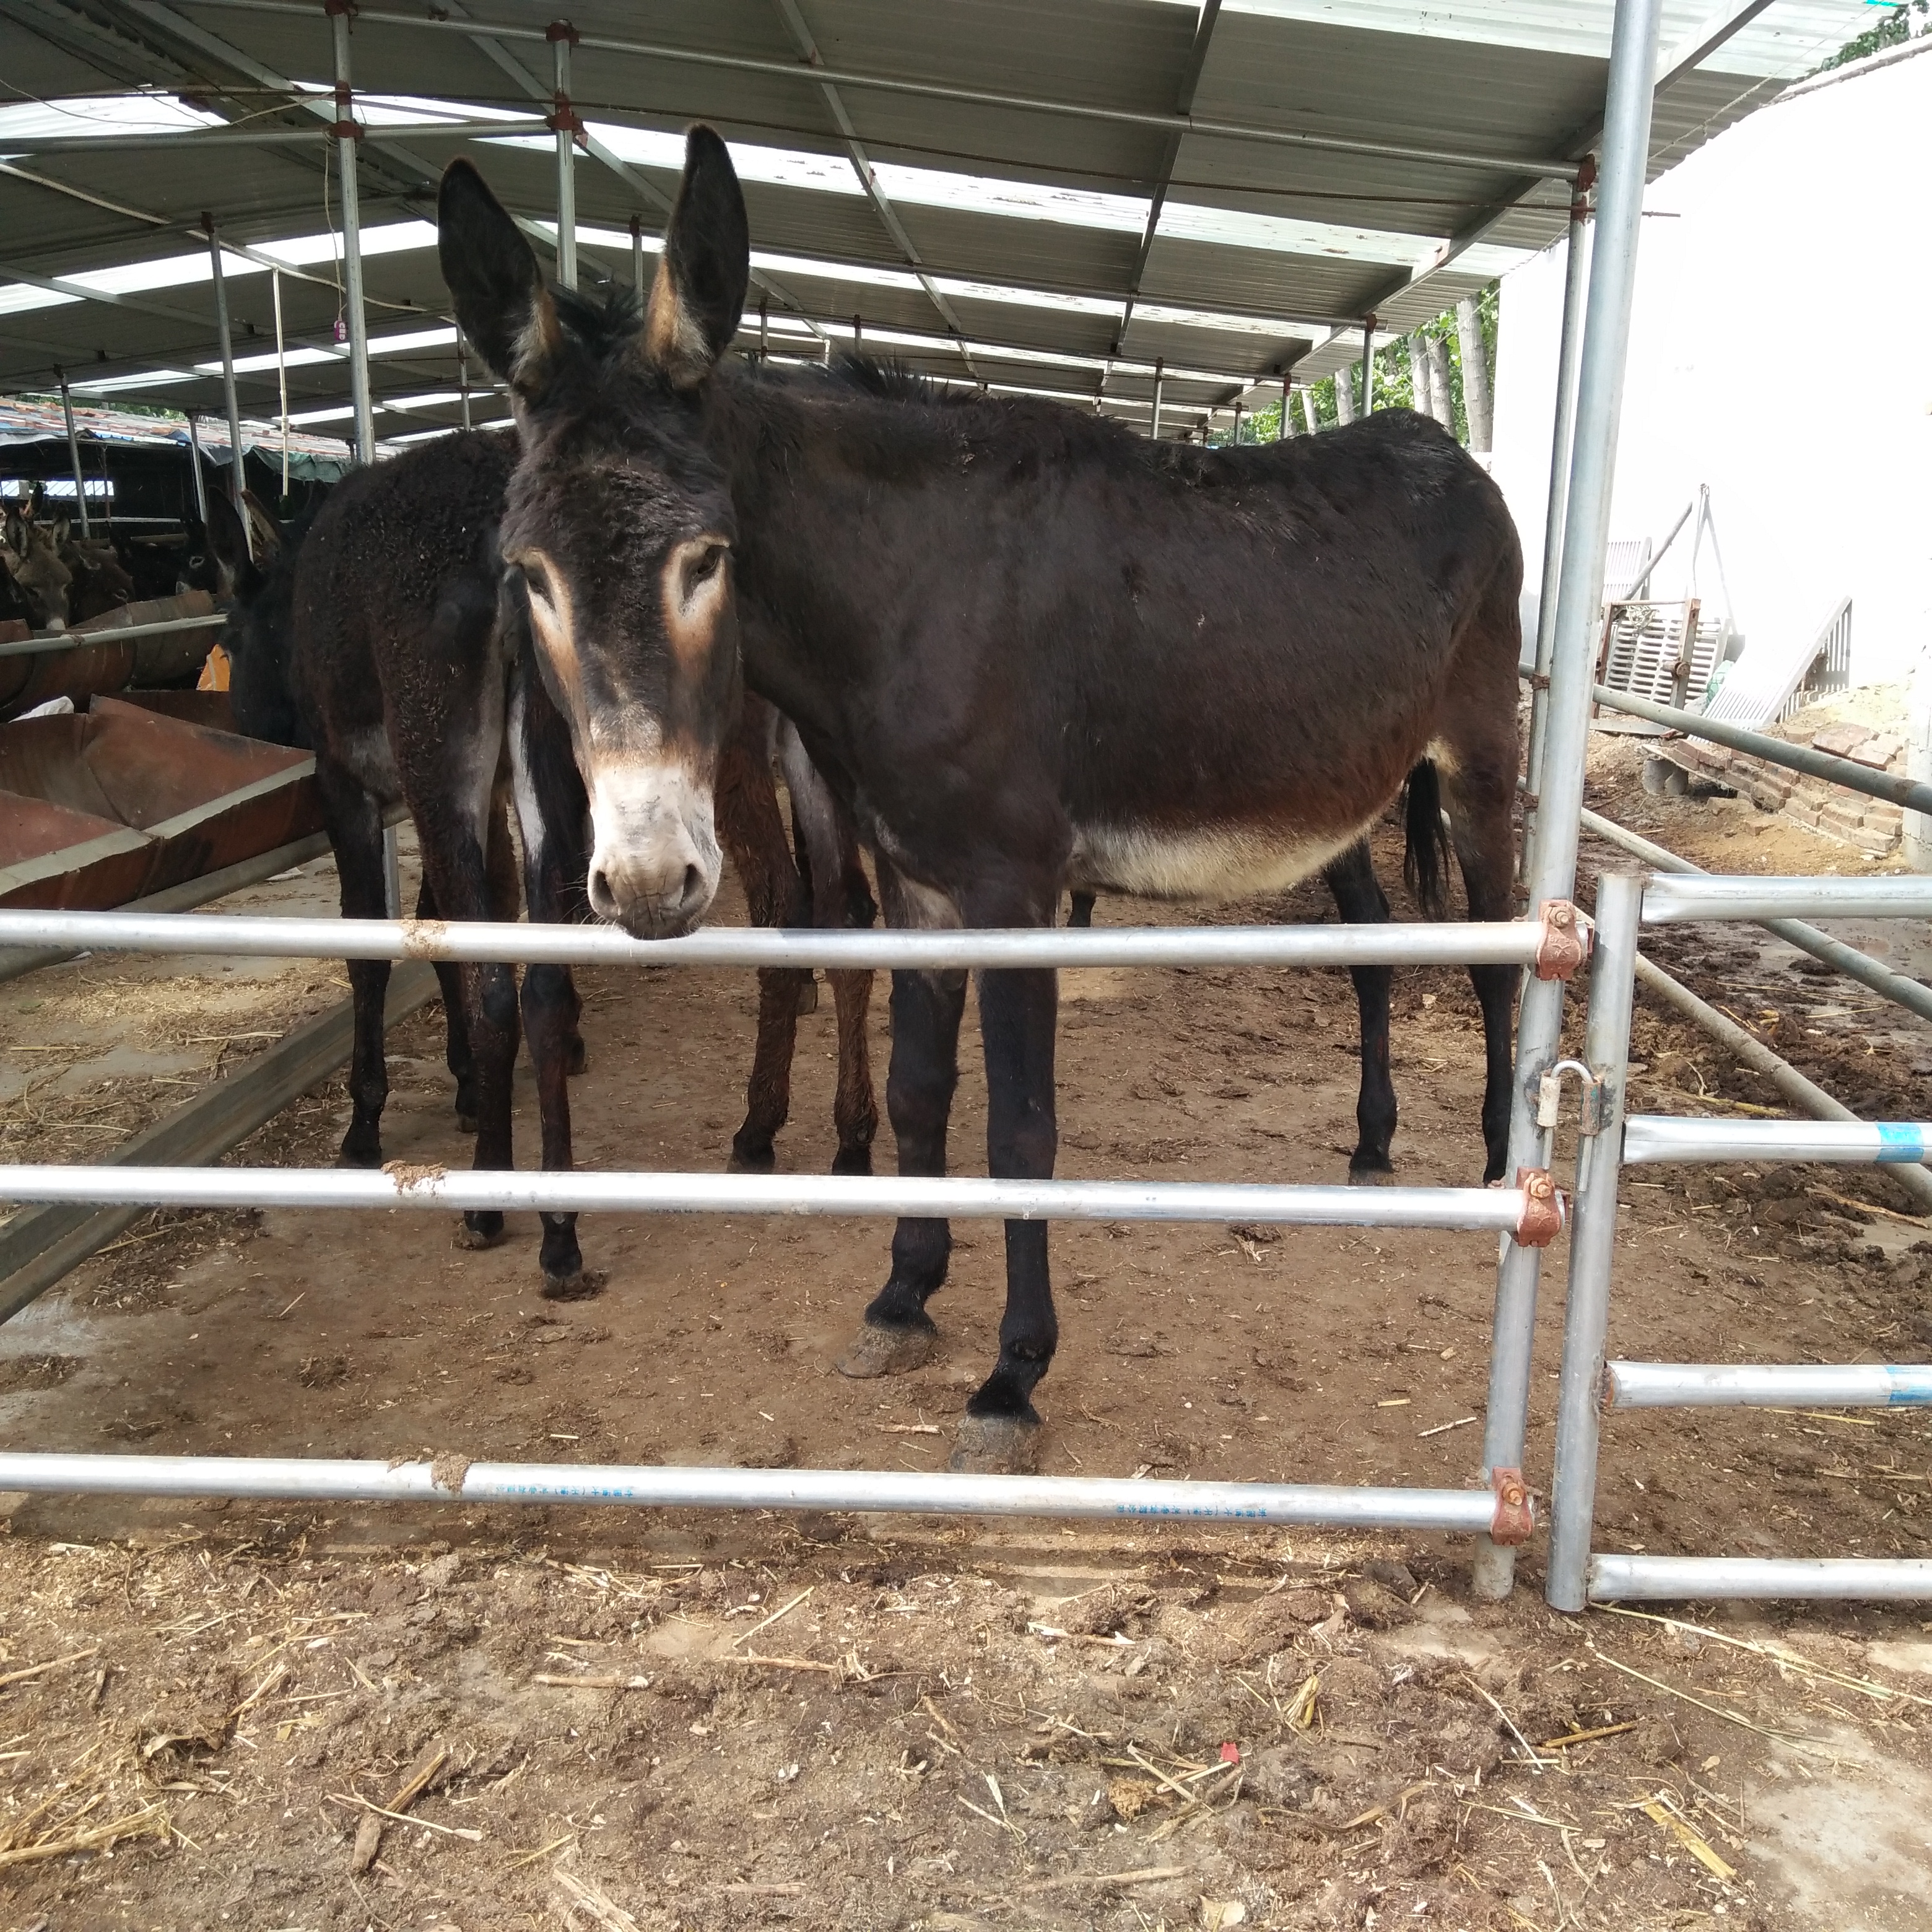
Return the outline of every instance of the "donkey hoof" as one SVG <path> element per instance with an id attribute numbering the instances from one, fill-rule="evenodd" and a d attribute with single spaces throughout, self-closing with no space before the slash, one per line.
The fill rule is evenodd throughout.
<path id="1" fill-rule="evenodd" d="M 560 1276 L 544 1270 L 542 1298 L 563 1302 L 586 1300 L 598 1296 L 608 1282 L 606 1271 L 580 1268 L 574 1273 Z"/>
<path id="2" fill-rule="evenodd" d="M 467 1219 L 459 1222 L 452 1235 L 452 1245 L 458 1249 L 474 1251 L 486 1250 L 502 1244 L 507 1237 L 500 1214 L 491 1215 L 482 1227 L 471 1225 Z"/>
<path id="3" fill-rule="evenodd" d="M 464 1134 L 474 1136 L 479 1131 L 478 1117 L 473 1112 L 464 1112 L 459 1108 L 457 1117 L 459 1131 Z"/>
<path id="4" fill-rule="evenodd" d="M 1395 1184 L 1396 1175 L 1392 1166 L 1357 1166 L 1352 1165 L 1347 1175 L 1348 1184 L 1352 1186 L 1386 1186 Z"/>
<path id="5" fill-rule="evenodd" d="M 581 1037 L 573 1037 L 567 1042 L 566 1051 L 566 1066 L 567 1075 L 577 1077 L 586 1072 L 590 1063 L 585 1045 Z"/>
<path id="6" fill-rule="evenodd" d="M 776 1155 L 772 1144 L 769 1141 L 761 1146 L 746 1143 L 740 1138 L 734 1138 L 726 1168 L 728 1172 L 770 1173 L 776 1168 Z"/>
<path id="7" fill-rule="evenodd" d="M 919 1324 L 890 1327 L 867 1322 L 836 1365 L 838 1373 L 851 1378 L 870 1378 L 909 1372 L 925 1366 L 931 1359 L 938 1345 L 938 1330 L 929 1321 Z"/>
<path id="8" fill-rule="evenodd" d="M 340 1169 L 380 1169 L 383 1164 L 380 1144 L 365 1148 L 345 1142 L 338 1154 L 336 1165 Z"/>
<path id="9" fill-rule="evenodd" d="M 841 1148 L 836 1155 L 832 1167 L 832 1174 L 843 1175 L 868 1177 L 873 1173 L 871 1147 L 868 1145 L 854 1148 Z"/>
<path id="10" fill-rule="evenodd" d="M 798 992 L 795 1009 L 796 1017 L 807 1017 L 816 1013 L 818 1004 L 818 990 L 816 980 L 813 979 L 802 985 Z"/>
<path id="11" fill-rule="evenodd" d="M 1036 1420 L 1006 1414 L 977 1416 L 969 1414 L 962 1418 L 947 1468 L 954 1473 L 1026 1475 L 1038 1473 L 1042 1424 Z"/>

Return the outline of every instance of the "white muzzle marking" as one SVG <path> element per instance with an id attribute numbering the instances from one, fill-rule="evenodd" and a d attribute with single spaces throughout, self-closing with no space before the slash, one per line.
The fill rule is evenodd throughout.
<path id="1" fill-rule="evenodd" d="M 674 938 L 692 929 L 708 908 L 717 890 L 722 867 L 710 788 L 697 782 L 682 764 L 634 758 L 598 764 L 594 772 L 590 800 L 594 844 L 588 879 L 588 895 L 593 911 L 640 938 Z"/>

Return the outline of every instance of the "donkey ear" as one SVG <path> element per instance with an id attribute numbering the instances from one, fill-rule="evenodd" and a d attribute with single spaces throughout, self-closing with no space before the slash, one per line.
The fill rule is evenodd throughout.
<path id="1" fill-rule="evenodd" d="M 557 316 L 532 250 L 472 165 L 460 158 L 451 164 L 443 175 L 438 201 L 439 252 L 442 270 L 462 331 L 497 377 L 526 395 L 540 384 L 544 368 L 560 340 Z"/>
<path id="2" fill-rule="evenodd" d="M 645 357 L 678 390 L 692 389 L 704 380 L 736 334 L 745 304 L 749 268 L 748 224 L 742 192 L 725 144 L 713 129 L 700 123 L 689 130 L 684 175 L 668 226 L 645 319 L 644 343 Z"/>

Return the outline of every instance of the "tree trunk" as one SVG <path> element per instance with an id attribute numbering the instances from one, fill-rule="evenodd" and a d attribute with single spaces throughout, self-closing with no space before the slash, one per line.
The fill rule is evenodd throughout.
<path id="1" fill-rule="evenodd" d="M 1492 384 L 1477 300 L 1470 297 L 1457 303 L 1456 315 L 1463 381 L 1464 403 L 1469 426 L 1469 446 L 1473 451 L 1487 452 L 1492 448 L 1493 420 Z"/>
<path id="2" fill-rule="evenodd" d="M 1439 335 L 1427 338 L 1427 356 L 1430 378 L 1430 410 L 1437 421 L 1453 435 L 1455 431 L 1455 413 L 1448 342 Z"/>
<path id="3" fill-rule="evenodd" d="M 1304 388 L 1299 391 L 1304 419 L 1308 434 L 1318 434 L 1319 426 L 1316 404 L 1311 388 Z"/>
<path id="4" fill-rule="evenodd" d="M 1430 374 L 1424 334 L 1419 331 L 1412 333 L 1406 340 L 1412 384 L 1412 408 L 1418 412 L 1433 415 Z"/>
<path id="5" fill-rule="evenodd" d="M 1352 424 L 1356 418 L 1355 389 L 1359 377 L 1359 364 L 1350 364 L 1337 371 L 1334 378 L 1334 390 L 1338 424 Z"/>

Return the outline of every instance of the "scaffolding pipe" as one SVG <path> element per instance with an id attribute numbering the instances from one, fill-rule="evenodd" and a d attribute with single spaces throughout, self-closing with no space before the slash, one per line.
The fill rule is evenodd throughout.
<path id="1" fill-rule="evenodd" d="M 0 1484 L 17 1492 L 313 1501 L 484 1504 L 579 1503 L 638 1507 L 1236 1521 L 1291 1526 L 1469 1532 L 1489 1525 L 1496 1505 L 1487 1492 L 1091 1478 L 996 1476 L 932 1472 L 516 1463 L 416 1462 L 284 1458 L 169 1456 L 26 1452 L 0 1454 Z"/>
<path id="2" fill-rule="evenodd" d="M 1291 379 L 1286 374 L 1281 378 L 1281 414 L 1276 440 L 1286 440 L 1293 434 L 1291 421 Z"/>
<path id="3" fill-rule="evenodd" d="M 332 14 L 336 120 L 329 130 L 337 140 L 343 236 L 344 302 L 346 308 L 357 460 L 366 465 L 374 461 L 374 439 L 362 260 L 356 144 L 363 131 L 353 117 L 350 35 L 353 10 L 344 7 Z"/>
<path id="4" fill-rule="evenodd" d="M 86 500 L 86 483 L 68 379 L 64 369 L 57 369 L 71 470 L 74 483 L 78 515 L 82 539 L 92 538 L 91 520 Z"/>
<path id="5" fill-rule="evenodd" d="M 1624 1159 L 1630 1165 L 1759 1162 L 1814 1162 L 1841 1164 L 1924 1166 L 1932 1127 L 1920 1122 L 1872 1122 L 1850 1118 L 1838 1121 L 1799 1121 L 1664 1115 L 1638 1115 L 1628 1123 Z"/>
<path id="6" fill-rule="evenodd" d="M 634 292 L 641 305 L 645 292 L 644 251 L 640 218 L 634 214 L 630 218 L 629 226 L 631 238 Z M 760 308 L 760 347 L 761 356 L 765 349 L 766 302 L 761 298 Z"/>
<path id="7" fill-rule="evenodd" d="M 466 431 L 472 428 L 470 391 L 466 343 L 460 326 L 457 328 L 455 344 L 458 372 L 460 422 L 462 428 Z"/>
<path id="8" fill-rule="evenodd" d="M 243 453 L 232 341 L 231 322 L 226 297 L 224 262 L 216 226 L 212 214 L 204 212 L 202 220 L 210 253 L 213 294 L 224 390 L 224 406 L 231 454 L 230 477 L 231 499 L 242 524 L 249 554 L 252 558 L 254 542 L 244 500 L 246 484 L 243 470 Z"/>
<path id="9" fill-rule="evenodd" d="M 1922 813 L 1932 813 L 1932 786 L 1742 728 L 1710 720 L 1695 712 L 1659 704 L 1631 694 L 1596 685 L 1592 693 L 1598 704 L 1670 727 L 1684 736 L 1744 752 L 1764 761 L 1821 779 L 1841 788 Z"/>
<path id="10" fill-rule="evenodd" d="M 1364 420 L 1371 414 L 1373 406 L 1373 334 L 1376 322 L 1376 316 L 1372 313 L 1364 318 L 1363 326 L 1364 349 L 1360 404 L 1360 415 Z"/>
<path id="11" fill-rule="evenodd" d="M 205 529 L 208 521 L 208 506 L 201 448 L 199 437 L 197 412 L 191 410 L 186 412 L 191 461 L 191 469 L 197 515 Z"/>
<path id="12" fill-rule="evenodd" d="M 398 1163 L 393 1171 L 33 1164 L 0 1166 L 0 1198 L 17 1203 L 264 1209 L 271 1208 L 456 1211 L 734 1213 L 976 1219 L 1256 1222 L 1277 1226 L 1373 1227 L 1514 1232 L 1532 1210 L 1532 1196 L 1522 1188 L 1353 1187 L 1348 1186 L 687 1173 L 446 1169 Z"/>
<path id="13" fill-rule="evenodd" d="M 1706 1558 L 1607 1554 L 1592 1559 L 1589 1594 L 1592 1602 L 1765 1599 L 1808 1600 L 1853 1599 L 1916 1600 L 1932 1598 L 1932 1562 L 1925 1559 Z"/>
<path id="14" fill-rule="evenodd" d="M 1932 877 L 1921 875 L 1760 877 L 1698 874 L 1652 877 L 1647 884 L 1644 903 L 1644 922 L 1650 925 L 1734 920 L 1760 921 L 1791 914 L 1844 918 L 1932 918 Z"/>
<path id="15" fill-rule="evenodd" d="M 1160 436 L 1163 386 L 1164 361 L 1156 357 L 1154 367 L 1151 418 L 1150 440 L 1159 441 Z"/>
<path id="16" fill-rule="evenodd" d="M 1932 988 L 1807 923 L 1794 920 L 1770 919 L 1756 922 L 1766 931 L 1928 1021 L 1932 1021 Z M 1586 808 L 1580 815 L 1586 829 L 1653 866 L 1680 875 L 1707 877 L 1702 868 Z"/>
<path id="17" fill-rule="evenodd" d="M 574 170 L 575 135 L 578 123 L 571 98 L 571 49 L 577 38 L 576 32 L 567 22 L 554 22 L 548 30 L 554 55 L 554 111 L 550 124 L 555 128 L 557 215 L 556 244 L 557 281 L 564 288 L 574 290 L 578 286 L 578 253 Z"/>
<path id="18" fill-rule="evenodd" d="M 1592 254 L 1555 626 L 1538 840 L 1528 882 L 1530 904 L 1570 898 L 1574 888 L 1588 724 L 1597 612 L 1600 603 L 1648 154 L 1661 0 L 1617 0 L 1611 49 L 1594 239 Z M 1498 1275 L 1483 1465 L 1486 1475 L 1522 1466 L 1539 1270 L 1538 1250 L 1506 1243 Z M 1506 1173 L 1548 1168 L 1548 1142 L 1536 1117 L 1540 1078 L 1559 1058 L 1564 982 L 1529 978 L 1522 1000 Z M 1478 1545 L 1472 1585 L 1479 1596 L 1498 1599 L 1510 1592 L 1514 1575 L 1514 1549 L 1486 1540 Z"/>
<path id="19" fill-rule="evenodd" d="M 1877 1407 L 1932 1406 L 1932 1366 L 1885 1364 L 1817 1365 L 1682 1364 L 1616 1361 L 1606 1364 L 1603 1406 L 1612 1410 L 1700 1406 Z"/>
<path id="20" fill-rule="evenodd" d="M 1543 928 L 1526 922 L 1378 923 L 1299 927 L 1174 927 L 911 931 L 707 927 L 680 939 L 640 941 L 611 925 L 176 915 L 161 918 L 127 912 L 82 913 L 0 909 L 0 946 L 65 946 L 76 950 L 351 960 L 416 958 L 484 963 L 769 967 L 916 970 L 1092 967 L 1530 964 L 1535 958 Z"/>
<path id="21" fill-rule="evenodd" d="M 1594 160 L 1587 175 L 1580 177 L 1573 192 L 1568 231 L 1565 281 L 1557 369 L 1555 417 L 1536 637 L 1534 640 L 1527 757 L 1528 794 L 1520 854 L 1520 876 L 1530 877 L 1542 783 L 1543 759 L 1572 443 L 1576 376 L 1582 343 L 1583 302 L 1588 260 L 1589 189 L 1594 178 Z"/>
<path id="22" fill-rule="evenodd" d="M 1621 1154 L 1642 881 L 1637 874 L 1610 874 L 1598 880 L 1595 934 L 1583 1059 L 1599 1085 L 1599 1097 L 1586 1116 L 1579 1154 L 1557 1409 L 1546 1598 L 1556 1610 L 1578 1612 L 1586 1607 L 1598 1468 L 1599 1400 L 1612 1276 Z"/>

